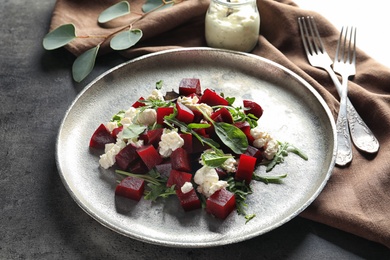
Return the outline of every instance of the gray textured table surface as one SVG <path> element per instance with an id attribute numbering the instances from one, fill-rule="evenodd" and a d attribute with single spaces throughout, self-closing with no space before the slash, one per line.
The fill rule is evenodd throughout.
<path id="1" fill-rule="evenodd" d="M 0 259 L 196 259 L 215 259 L 223 257 L 229 259 L 390 259 L 390 251 L 383 246 L 341 231 L 298 217 L 281 227 L 264 235 L 241 243 L 213 248 L 201 249 L 179 249 L 156 246 L 136 241 L 115 233 L 99 224 L 80 209 L 66 191 L 60 179 L 55 162 L 55 144 L 58 128 L 67 108 L 82 88 L 95 77 L 110 68 L 126 60 L 116 55 L 100 58 L 93 73 L 81 84 L 74 83 L 71 78 L 71 67 L 74 57 L 64 50 L 45 52 L 42 47 L 42 38 L 47 32 L 55 0 L 26 1 L 16 0 L 3 0 L 0 9 L 1 24 L 0 67 L 0 139 L 2 147 L 0 151 Z"/>

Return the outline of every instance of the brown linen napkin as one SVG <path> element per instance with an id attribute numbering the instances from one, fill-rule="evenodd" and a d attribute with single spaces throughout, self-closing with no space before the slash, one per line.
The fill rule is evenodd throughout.
<path id="1" fill-rule="evenodd" d="M 350 165 L 344 168 L 335 167 L 333 174 L 325 188 L 316 200 L 303 212 L 301 216 L 354 234 L 383 244 L 390 248 L 390 159 L 390 136 L 387 131 L 390 127 L 390 69 L 376 62 L 359 48 L 357 55 L 357 72 L 349 86 L 349 97 L 359 113 L 377 137 L 381 146 L 379 153 L 375 155 L 368 155 L 353 149 L 354 159 Z M 339 31 L 335 28 L 320 14 L 301 9 L 293 2 L 288 0 L 273 1 L 269 0 L 257 0 L 261 18 L 261 33 L 257 46 L 252 52 L 257 55 L 264 57 L 279 63 L 295 72 L 311 84 L 325 99 L 336 119 L 339 104 L 337 93 L 331 80 L 325 71 L 312 67 L 307 61 L 300 38 L 297 21 L 297 17 L 311 15 L 315 17 L 326 48 L 333 58 Z M 133 58 L 145 54 L 171 48 L 205 46 L 204 31 L 204 17 L 210 0 L 186 0 L 168 9 L 154 13 L 135 23 L 133 27 L 142 29 L 144 34 L 142 41 L 132 48 L 121 53 L 126 57 Z M 128 23 L 135 15 L 126 16 L 104 28 L 99 27 L 96 21 L 100 12 L 115 2 L 111 0 L 57 0 L 51 23 L 51 30 L 65 23 L 72 23 L 76 25 L 78 35 L 107 35 L 121 25 Z M 97 44 L 100 39 L 82 39 L 65 47 L 76 56 Z M 130 1 L 132 12 L 139 13 L 145 0 Z M 104 53 L 110 52 L 109 46 L 105 45 L 101 47 Z"/>

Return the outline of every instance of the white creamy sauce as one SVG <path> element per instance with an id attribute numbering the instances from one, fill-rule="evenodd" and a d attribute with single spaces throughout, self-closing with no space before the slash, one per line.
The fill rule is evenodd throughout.
<path id="1" fill-rule="evenodd" d="M 242 5 L 231 8 L 221 4 L 215 3 L 210 5 L 210 10 L 207 12 L 205 20 L 205 33 L 207 44 L 211 47 L 227 49 L 248 52 L 254 48 L 258 41 L 260 22 L 260 17 L 258 11 L 250 4 Z M 233 1 L 239 3 L 241 1 Z"/>

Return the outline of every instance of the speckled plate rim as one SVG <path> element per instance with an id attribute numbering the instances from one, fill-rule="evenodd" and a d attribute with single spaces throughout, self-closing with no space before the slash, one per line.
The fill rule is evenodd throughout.
<path id="1" fill-rule="evenodd" d="M 107 71 L 99 76 L 85 87 L 77 96 L 68 109 L 64 117 L 60 126 L 56 142 L 56 162 L 62 182 L 73 199 L 85 212 L 101 224 L 106 227 L 116 232 L 134 239 L 153 244 L 172 247 L 195 248 L 219 246 L 243 241 L 247 240 L 270 231 L 286 223 L 298 215 L 312 203 L 322 191 L 331 175 L 334 167 L 336 150 L 336 129 L 332 114 L 326 103 L 323 99 L 309 83 L 292 71 L 277 63 L 262 57 L 251 54 L 225 50 L 203 47 L 197 48 L 184 48 L 174 49 L 148 54 L 121 64 Z M 237 238 L 228 238 L 211 242 L 211 241 L 190 243 L 181 243 L 169 241 L 162 241 L 153 237 L 142 237 L 132 234 L 127 230 L 114 226 L 103 216 L 97 214 L 81 200 L 67 181 L 66 177 L 67 173 L 62 169 L 63 159 L 59 156 L 61 147 L 60 137 L 68 116 L 71 112 L 73 107 L 84 94 L 100 80 L 124 66 L 153 58 L 162 55 L 174 55 L 187 52 L 199 52 L 204 53 L 211 52 L 213 53 L 218 52 L 226 55 L 250 57 L 252 59 L 257 60 L 284 72 L 301 83 L 302 87 L 310 91 L 312 95 L 316 98 L 328 120 L 328 123 L 334 137 L 330 145 L 333 147 L 329 153 L 332 153 L 330 162 L 327 168 L 323 181 L 316 189 L 312 196 L 308 199 L 292 214 L 277 223 L 259 231 L 248 234 L 242 234 Z"/>

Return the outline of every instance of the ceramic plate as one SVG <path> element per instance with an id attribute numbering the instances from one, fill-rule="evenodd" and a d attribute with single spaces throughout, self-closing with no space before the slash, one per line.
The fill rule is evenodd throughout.
<path id="1" fill-rule="evenodd" d="M 57 164 L 61 178 L 71 196 L 83 210 L 103 225 L 121 234 L 144 242 L 173 247 L 209 247 L 239 242 L 265 233 L 289 221 L 305 209 L 319 194 L 325 185 L 334 166 L 335 155 L 335 127 L 332 115 L 323 100 L 311 86 L 301 78 L 287 69 L 269 60 L 249 54 L 206 48 L 188 48 L 160 52 L 140 57 L 110 70 L 99 77 L 87 86 L 78 96 L 67 111 L 60 128 L 57 141 Z M 273 135 L 276 139 L 294 144 L 306 153 L 310 159 L 306 161 L 293 154 L 289 155 L 283 164 L 277 166 L 270 174 L 288 174 L 282 184 L 265 184 L 261 182 L 252 182 L 253 194 L 248 197 L 248 214 L 256 214 L 255 218 L 245 224 L 245 218 L 233 212 L 224 220 L 217 219 L 201 210 L 184 213 L 175 197 L 155 203 L 143 200 L 138 203 L 115 197 L 114 193 L 116 182 L 113 170 L 103 170 L 98 165 L 99 156 L 89 150 L 89 139 L 100 123 L 107 122 L 118 110 L 126 109 L 141 96 L 148 96 L 154 88 L 157 81 L 163 80 L 164 84 L 163 91 L 177 90 L 180 79 L 192 77 L 201 79 L 202 89 L 211 88 L 230 97 L 237 97 L 235 104 L 239 104 L 242 99 L 256 100 L 263 108 L 265 112 L 259 121 L 259 126 Z M 265 174 L 265 169 L 261 167 L 256 171 L 258 175 Z"/>

